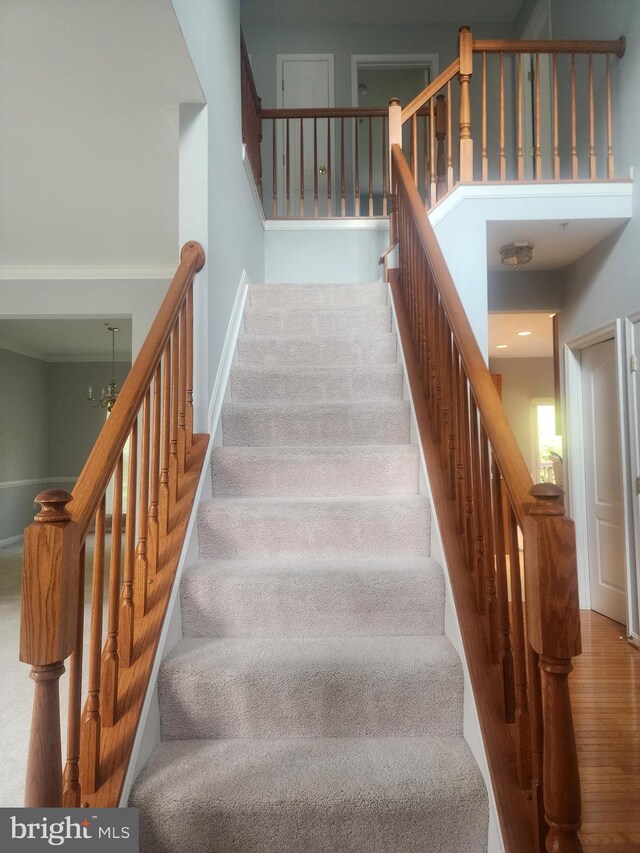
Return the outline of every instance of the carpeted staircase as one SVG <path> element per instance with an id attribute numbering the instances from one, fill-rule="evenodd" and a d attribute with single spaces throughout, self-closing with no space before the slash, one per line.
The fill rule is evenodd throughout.
<path id="1" fill-rule="evenodd" d="M 200 505 L 198 530 L 201 561 L 184 572 L 181 588 L 183 638 L 162 664 L 158 686 L 163 740 L 138 778 L 130 802 L 139 808 L 144 853 L 339 853 L 475 853 L 486 849 L 488 810 L 484 782 L 462 735 L 463 681 L 459 658 L 444 634 L 444 583 L 441 567 L 430 558 L 430 507 L 419 491 L 418 449 L 410 444 L 410 406 L 403 398 L 403 378 L 384 285 L 299 286 L 252 285 L 222 421 L 224 445 L 212 454 L 213 499 Z"/>

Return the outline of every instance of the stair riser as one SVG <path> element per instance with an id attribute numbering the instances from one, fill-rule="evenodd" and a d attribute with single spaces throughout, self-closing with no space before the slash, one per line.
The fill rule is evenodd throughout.
<path id="1" fill-rule="evenodd" d="M 347 404 L 335 406 L 311 406 L 294 409 L 287 407 L 235 407 L 232 403 L 223 409 L 222 423 L 224 444 L 228 446 L 330 445 L 402 444 L 410 441 L 410 411 L 408 402 L 392 405 L 351 406 Z"/>
<path id="2" fill-rule="evenodd" d="M 241 336 L 238 341 L 237 352 L 239 365 L 319 365 L 325 364 L 338 365 L 358 365 L 391 364 L 396 363 L 397 353 L 397 345 L 395 337 L 391 334 L 376 334 L 369 337 L 359 338 L 351 336 L 311 338 L 258 338 Z"/>
<path id="3" fill-rule="evenodd" d="M 269 401 L 283 400 L 288 401 L 313 402 L 341 400 L 402 399 L 402 375 L 399 367 L 389 370 L 379 369 L 335 371 L 311 374 L 305 372 L 293 373 L 254 371 L 240 368 L 233 372 L 230 382 L 232 400 L 240 402 Z"/>
<path id="4" fill-rule="evenodd" d="M 248 335 L 263 335 L 268 336 L 333 335 L 331 336 L 370 333 L 382 333 L 391 331 L 391 315 L 390 308 L 385 306 L 371 308 L 319 311 L 312 310 L 306 311 L 257 311 L 249 308 L 244 314 L 244 333 Z"/>
<path id="5" fill-rule="evenodd" d="M 354 636 L 424 635 L 439 634 L 443 631 L 444 584 L 443 573 L 421 569 L 382 570 L 259 572 L 244 574 L 186 572 L 180 589 L 183 637 Z"/>
<path id="6" fill-rule="evenodd" d="M 236 559 L 303 557 L 376 557 L 429 556 L 430 520 L 428 504 L 421 501 L 408 503 L 398 500 L 356 506 L 353 502 L 295 503 L 211 502 L 200 505 L 198 519 L 200 558 Z"/>
<path id="7" fill-rule="evenodd" d="M 282 308 L 283 310 L 292 309 L 315 308 L 319 309 L 334 308 L 363 307 L 386 304 L 387 300 L 387 290 L 383 284 L 349 286 L 279 285 L 250 285 L 248 307 L 259 309 L 269 309 Z"/>
<path id="8" fill-rule="evenodd" d="M 297 640 L 295 648 L 286 640 L 280 641 L 281 656 L 269 645 L 263 654 L 266 641 L 258 638 L 239 656 L 234 645 L 221 641 L 210 646 L 196 647 L 196 653 L 177 653 L 164 661 L 158 680 L 162 739 L 319 737 L 452 736 L 462 734 L 462 669 L 452 649 L 443 655 L 431 645 L 429 655 L 422 641 L 419 653 L 412 656 L 374 653 L 383 646 L 362 641 L 365 652 L 354 658 L 351 653 L 313 653 L 318 641 Z M 397 638 L 396 646 L 406 648 L 408 637 Z M 344 640 L 327 640 L 335 645 Z M 183 641 L 182 646 L 198 641 Z M 353 637 L 348 644 L 360 642 Z"/>

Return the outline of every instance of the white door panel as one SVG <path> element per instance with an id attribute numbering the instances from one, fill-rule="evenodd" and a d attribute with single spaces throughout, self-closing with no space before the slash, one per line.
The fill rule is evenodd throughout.
<path id="1" fill-rule="evenodd" d="M 585 473 L 588 553 L 592 608 L 621 623 L 626 623 L 626 574 L 623 495 L 615 341 L 611 339 L 584 349 L 581 354 L 582 366 L 583 420 L 585 451 Z"/>

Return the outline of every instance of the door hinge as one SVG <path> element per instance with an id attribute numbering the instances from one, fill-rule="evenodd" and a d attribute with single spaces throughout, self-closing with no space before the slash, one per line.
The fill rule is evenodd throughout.
<path id="1" fill-rule="evenodd" d="M 637 372 L 638 367 L 637 364 L 637 357 L 634 353 L 630 357 L 630 372 L 633 373 Z"/>

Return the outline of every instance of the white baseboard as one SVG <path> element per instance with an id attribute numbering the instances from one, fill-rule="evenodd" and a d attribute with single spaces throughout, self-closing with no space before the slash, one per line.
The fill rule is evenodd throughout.
<path id="1" fill-rule="evenodd" d="M 217 428 L 236 348 L 237 342 L 241 327 L 250 280 L 245 270 L 243 270 L 237 291 L 228 327 L 213 388 L 208 413 L 209 435 L 214 436 Z"/>
<path id="2" fill-rule="evenodd" d="M 59 484 L 62 483 L 75 483 L 77 477 L 64 476 L 56 477 L 50 477 L 31 478 L 19 480 L 0 482 L 0 490 L 36 485 L 41 485 L 51 483 Z"/>

